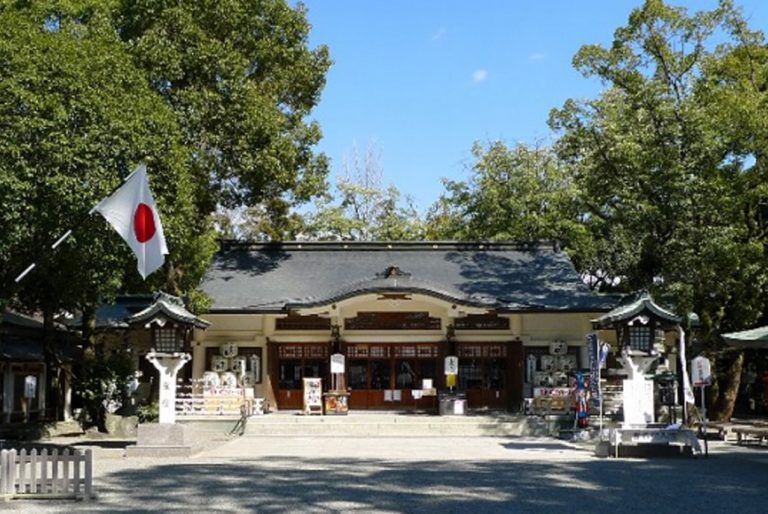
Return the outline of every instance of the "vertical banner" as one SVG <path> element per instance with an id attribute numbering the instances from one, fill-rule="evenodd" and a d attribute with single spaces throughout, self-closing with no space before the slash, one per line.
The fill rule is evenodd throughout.
<path id="1" fill-rule="evenodd" d="M 600 379 L 600 372 L 601 350 L 597 334 L 588 334 L 586 338 L 589 352 L 590 370 L 590 374 L 589 389 L 593 400 L 600 400 L 600 389 L 599 385 Z"/>

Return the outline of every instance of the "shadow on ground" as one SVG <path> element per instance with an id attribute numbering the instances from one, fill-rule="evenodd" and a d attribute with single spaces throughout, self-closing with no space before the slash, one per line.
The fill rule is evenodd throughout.
<path id="1" fill-rule="evenodd" d="M 344 511 L 385 512 L 668 512 L 684 508 L 687 512 L 765 512 L 765 494 L 768 483 L 768 454 L 742 452 L 695 459 L 631 460 L 598 460 L 589 458 L 582 461 L 537 462 L 535 457 L 524 461 L 428 461 L 408 462 L 373 459 L 322 459 L 269 456 L 257 460 L 237 459 L 223 463 L 156 464 L 140 469 L 117 471 L 101 477 L 98 484 L 99 500 L 88 506 L 88 512 L 227 511 L 279 512 L 293 511 L 312 512 Z"/>

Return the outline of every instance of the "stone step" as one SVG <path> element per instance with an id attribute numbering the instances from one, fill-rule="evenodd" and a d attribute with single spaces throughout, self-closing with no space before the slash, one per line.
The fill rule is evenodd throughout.
<path id="1" fill-rule="evenodd" d="M 421 437 L 450 436 L 541 436 L 555 434 L 562 424 L 561 420 L 544 420 L 534 417 L 506 417 L 499 419 L 481 416 L 476 417 L 400 416 L 373 415 L 351 416 L 268 416 L 249 418 L 244 433 L 244 437 L 281 436 L 362 436 L 393 437 L 398 436 Z"/>

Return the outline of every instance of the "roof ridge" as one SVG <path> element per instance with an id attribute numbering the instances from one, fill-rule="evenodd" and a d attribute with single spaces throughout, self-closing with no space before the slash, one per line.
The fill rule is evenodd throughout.
<path id="1" fill-rule="evenodd" d="M 556 252 L 560 252 L 560 245 L 558 241 L 552 240 L 532 240 L 528 241 L 506 240 L 484 240 L 462 241 L 450 240 L 428 241 L 249 241 L 220 239 L 219 243 L 222 251 L 247 251 L 251 250 L 260 251 L 292 251 L 363 250 L 381 251 L 394 250 L 428 251 L 435 250 L 477 251 L 482 250 L 514 250 L 519 251 L 550 250 Z"/>

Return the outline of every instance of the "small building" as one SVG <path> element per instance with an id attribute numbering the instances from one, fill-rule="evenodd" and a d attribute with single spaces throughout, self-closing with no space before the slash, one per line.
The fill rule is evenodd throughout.
<path id="1" fill-rule="evenodd" d="M 78 335 L 59 323 L 54 323 L 49 359 L 46 359 L 45 336 L 43 322 L 38 318 L 7 310 L 0 314 L 0 409 L 0 422 L 5 424 L 29 421 L 52 421 L 69 419 L 72 394 L 72 365 L 80 356 Z M 57 374 L 58 380 L 54 381 L 46 362 L 52 362 L 61 370 Z M 59 397 L 53 402 L 48 396 L 50 383 L 54 383 Z"/>
<path id="2" fill-rule="evenodd" d="M 419 394 L 425 379 L 440 391 L 446 388 L 444 356 L 458 356 L 457 389 L 465 393 L 469 408 L 520 410 L 523 398 L 568 386 L 574 369 L 588 367 L 585 335 L 591 331 L 591 322 L 616 306 L 615 298 L 594 294 L 584 283 L 567 256 L 556 244 L 500 242 L 307 242 L 260 243 L 224 242 L 200 286 L 213 301 L 204 317 L 211 325 L 205 332 L 196 329 L 192 344 L 192 378 L 200 378 L 220 365 L 222 348 L 235 346 L 239 355 L 260 369 L 249 369 L 256 394 L 280 409 L 299 409 L 302 405 L 302 378 L 321 378 L 326 385 L 330 380 L 329 356 L 338 351 L 346 357 L 346 385 L 351 391 L 349 409 L 436 409 L 437 398 Z"/>

